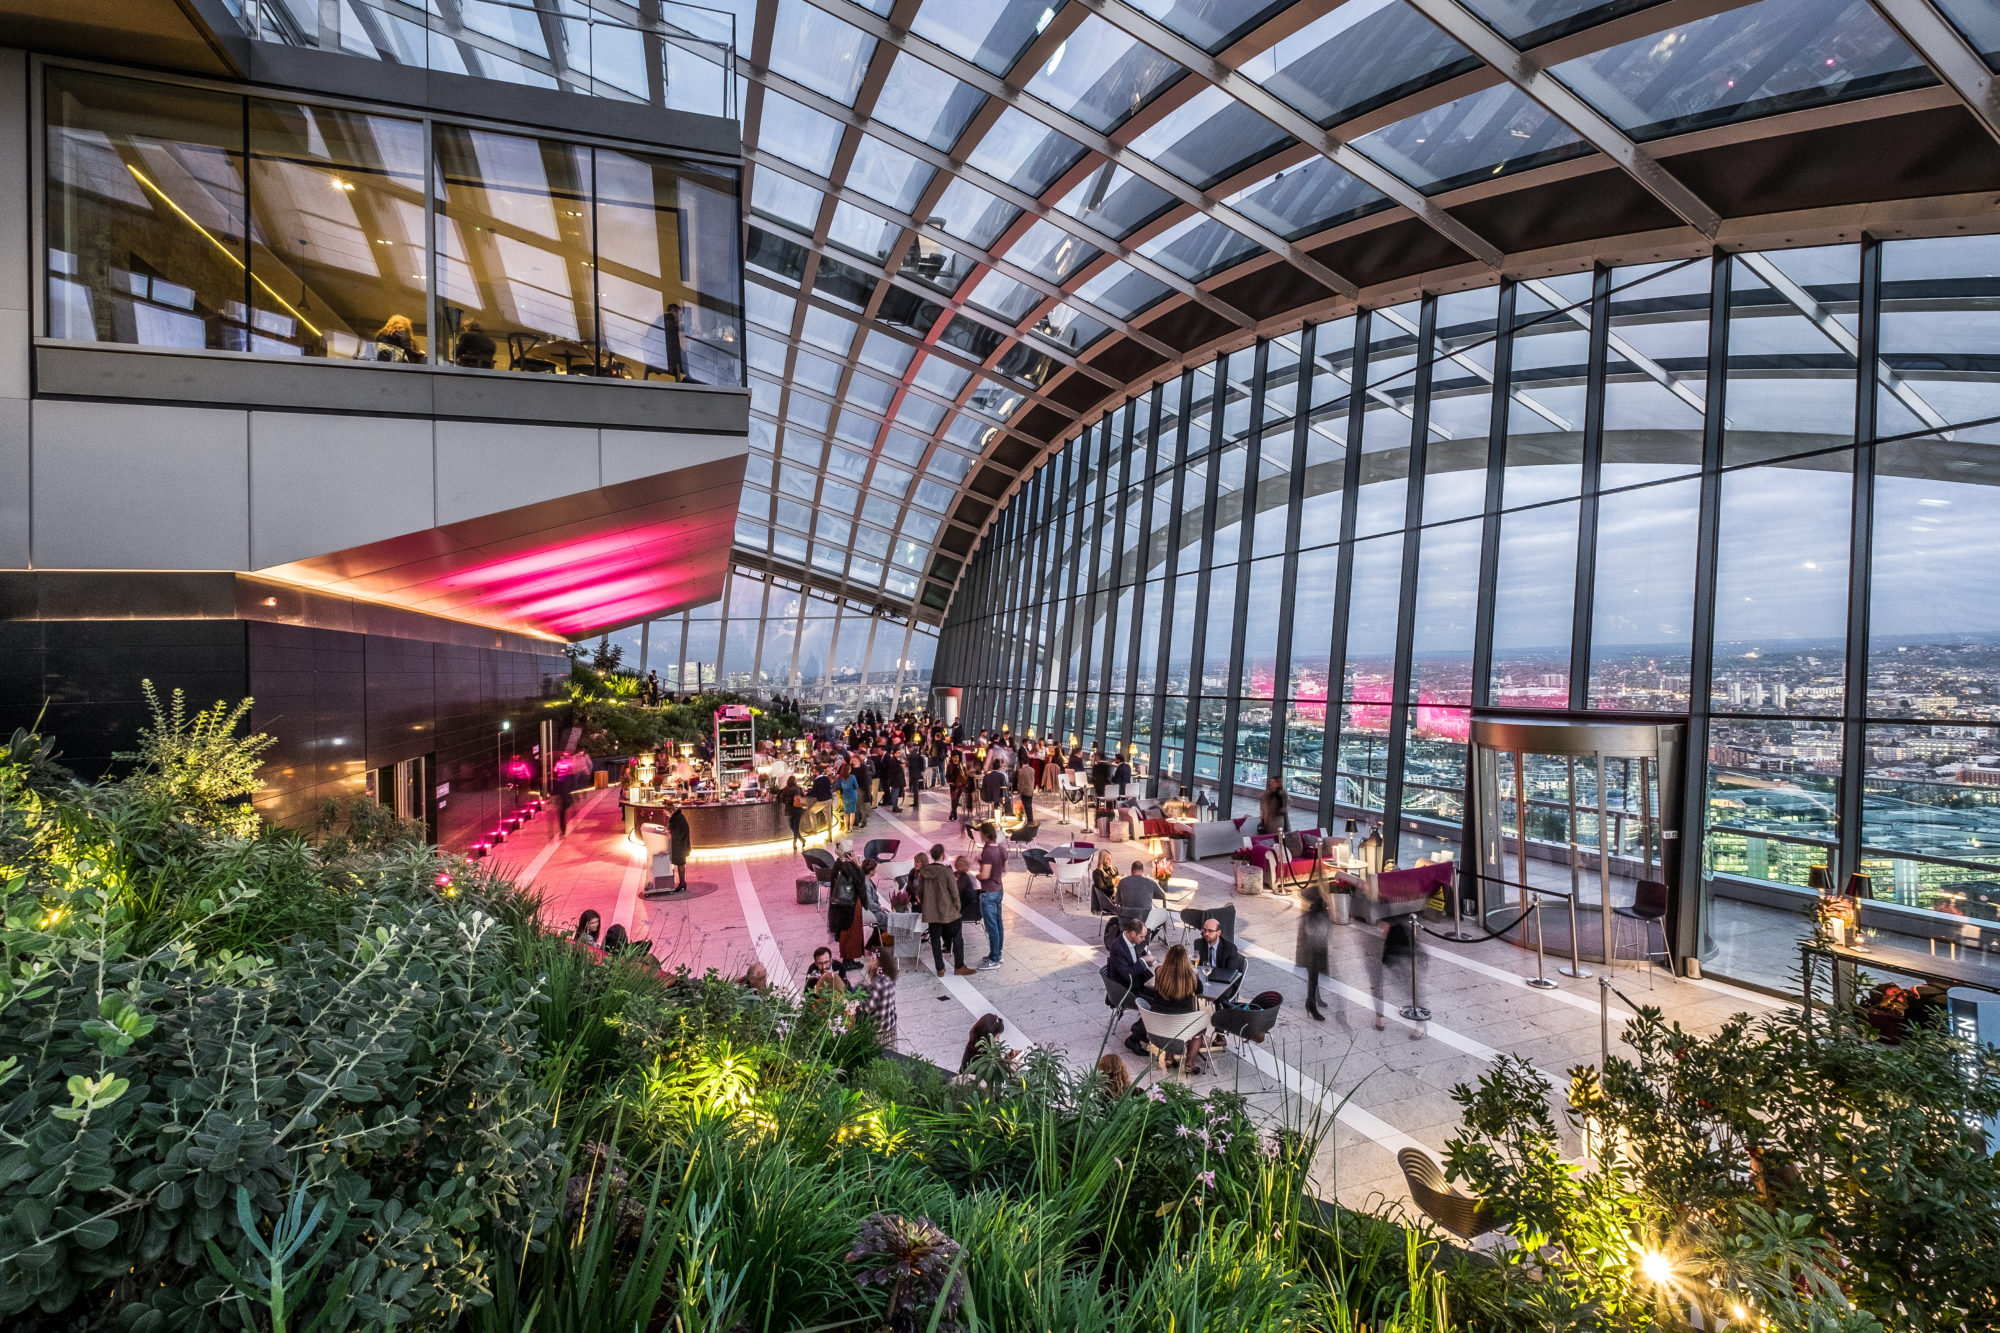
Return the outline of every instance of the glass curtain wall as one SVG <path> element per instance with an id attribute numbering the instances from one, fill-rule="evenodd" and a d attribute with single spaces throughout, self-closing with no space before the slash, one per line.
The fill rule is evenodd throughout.
<path id="1" fill-rule="evenodd" d="M 620 649 L 622 665 L 657 674 L 663 690 L 677 694 L 715 688 L 763 698 L 783 695 L 825 715 L 846 716 L 863 707 L 885 712 L 929 706 L 932 668 L 938 645 L 938 628 L 824 596 L 781 578 L 739 566 L 731 569 L 720 600 L 675 616 L 623 628 L 604 637 Z"/>
<path id="2" fill-rule="evenodd" d="M 1983 236 L 1865 243 L 1600 269 L 1421 299 L 1272 338 L 1153 386 L 1085 426 L 1023 484 L 969 566 L 942 631 L 939 682 L 967 688 L 966 719 L 1135 750 L 1161 796 L 1202 791 L 1241 814 L 1273 773 L 1322 827 L 1365 814 L 1408 853 L 1458 839 L 1468 727 L 1474 712 L 1627 713 L 1686 721 L 1701 763 L 1686 792 L 1698 828 L 1683 856 L 1713 903 L 1708 964 L 1716 973 L 1779 987 L 1795 961 L 1810 871 L 1861 872 L 1893 929 L 1951 944 L 2000 942 L 2000 386 L 2000 237 Z M 1620 809 L 1613 833 L 1622 846 L 1637 834 Z"/>
<path id="3" fill-rule="evenodd" d="M 733 168 L 574 140 L 539 138 L 431 120 L 51 67 L 46 74 L 47 337 L 165 348 L 733 385 L 744 383 L 737 171 Z"/>

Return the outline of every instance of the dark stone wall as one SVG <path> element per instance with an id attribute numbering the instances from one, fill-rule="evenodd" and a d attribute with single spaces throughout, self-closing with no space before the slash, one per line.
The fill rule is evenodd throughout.
<path id="1" fill-rule="evenodd" d="M 527 651 L 257 621 L 215 620 L 0 621 L 0 733 L 35 724 L 47 701 L 40 730 L 56 738 L 64 763 L 86 778 L 118 771 L 112 753 L 130 748 L 148 717 L 139 682 L 150 677 L 163 696 L 179 685 L 192 708 L 253 696 L 250 726 L 276 739 L 266 754 L 258 808 L 277 823 L 310 827 L 326 800 L 363 794 L 369 772 L 429 755 L 427 818 L 440 845 L 461 850 L 480 840 L 535 782 L 541 718 L 559 716 L 552 704 L 568 674 L 566 658 Z"/>

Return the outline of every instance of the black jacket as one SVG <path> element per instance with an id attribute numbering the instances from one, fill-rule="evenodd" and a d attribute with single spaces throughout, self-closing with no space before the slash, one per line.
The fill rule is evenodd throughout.
<path id="1" fill-rule="evenodd" d="M 878 775 L 885 788 L 898 789 L 905 785 L 905 776 L 902 763 L 892 755 L 885 755 L 877 764 Z"/>
<path id="2" fill-rule="evenodd" d="M 1135 948 L 1122 934 L 1114 938 L 1109 949 L 1109 974 L 1113 982 L 1121 988 L 1128 987 L 1143 992 L 1149 988 L 1153 973 L 1151 968 L 1143 961 L 1134 956 Z"/>
<path id="3" fill-rule="evenodd" d="M 683 811 L 676 809 L 668 819 L 666 825 L 671 841 L 671 862 L 676 865 L 686 865 L 691 847 L 691 831 L 688 819 Z"/>
<path id="4" fill-rule="evenodd" d="M 978 883 L 970 873 L 954 873 L 960 900 L 960 921 L 977 921 L 981 919 L 980 898 Z"/>
<path id="5" fill-rule="evenodd" d="M 1206 964 L 1223 973 L 1237 973 L 1242 971 L 1243 964 L 1240 952 L 1225 936 L 1216 942 L 1211 958 L 1210 949 L 1205 940 L 1197 940 L 1191 951 L 1193 960 L 1197 965 Z"/>

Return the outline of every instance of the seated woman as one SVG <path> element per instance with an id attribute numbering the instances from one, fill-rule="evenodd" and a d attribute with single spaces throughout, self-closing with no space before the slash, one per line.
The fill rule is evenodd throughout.
<path id="1" fill-rule="evenodd" d="M 1185 946 L 1177 944 L 1170 948 L 1164 961 L 1154 976 L 1153 984 L 1157 999 L 1151 1007 L 1157 1012 L 1172 1014 L 1193 1013 L 1201 1007 L 1198 976 Z M 1199 1053 L 1200 1043 L 1191 1039 L 1187 1044 L 1184 1073 L 1192 1075 L 1200 1072 Z"/>
<path id="2" fill-rule="evenodd" d="M 961 1060 L 959 1074 L 961 1078 L 968 1075 L 983 1043 L 990 1039 L 997 1043 L 1005 1030 L 1004 1020 L 996 1013 L 987 1013 L 977 1020 L 971 1029 Z M 1010 1050 L 1005 1050 L 1001 1060 L 1011 1069 L 1016 1055 Z"/>
<path id="3" fill-rule="evenodd" d="M 1110 852 L 1106 849 L 1099 849 L 1092 859 L 1091 879 L 1093 894 L 1102 894 L 1105 900 L 1115 902 L 1117 898 L 1118 875 Z"/>

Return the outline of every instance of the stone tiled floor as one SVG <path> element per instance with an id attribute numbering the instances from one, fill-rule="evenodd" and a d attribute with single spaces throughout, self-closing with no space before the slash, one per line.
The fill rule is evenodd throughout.
<path id="1" fill-rule="evenodd" d="M 1368 957 L 1380 955 L 1380 927 L 1335 925 L 1327 1021 L 1314 1023 L 1303 1010 L 1304 977 L 1291 963 L 1298 911 L 1289 898 L 1233 897 L 1227 863 L 1181 866 L 1190 905 L 1234 903 L 1250 972 L 1244 992 L 1277 990 L 1287 998 L 1282 1015 L 1266 1044 L 1214 1055 L 1195 1086 L 1239 1088 L 1272 1118 L 1315 1114 L 1336 1119 L 1317 1167 L 1321 1185 L 1352 1205 L 1407 1198 L 1393 1154 L 1411 1142 L 1438 1154 L 1459 1120 L 1451 1089 L 1476 1079 L 1502 1051 L 1526 1056 L 1562 1087 L 1568 1066 L 1597 1062 L 1600 1046 L 1599 981 L 1561 978 L 1555 992 L 1529 989 L 1533 957 L 1505 943 L 1456 944 L 1428 938 L 1420 987 L 1432 1021 L 1412 1024 L 1395 1012 L 1409 998 L 1407 969 L 1385 979 L 1386 1029 L 1375 1031 Z M 644 853 L 623 838 L 614 792 L 605 792 L 573 812 L 568 838 L 552 843 L 546 829 L 508 849 L 505 865 L 545 895 L 549 921 L 568 923 L 587 907 L 652 943 L 663 962 L 736 973 L 757 957 L 782 981 L 802 970 L 814 946 L 827 942 L 824 908 L 798 904 L 793 887 L 802 865 L 792 854 L 700 860 L 690 868 L 691 895 L 672 899 L 643 898 Z M 934 976 L 928 958 L 903 969 L 898 998 L 902 1048 L 955 1068 L 970 1023 L 989 1010 L 1003 1015 L 1011 1041 L 1059 1044 L 1080 1065 L 1113 1050 L 1138 1074 L 1141 1062 L 1123 1051 L 1124 1020 L 1111 1033 L 1097 970 L 1103 960 L 1100 919 L 1055 901 L 1049 881 L 1008 874 L 1004 964 L 970 978 Z M 1774 1001 L 1712 982 L 1677 980 L 1627 963 L 1615 984 L 1637 1003 L 1658 1005 L 1687 1027 L 1705 1030 L 1741 1010 L 1766 1010 Z M 936 793 L 926 793 L 919 811 L 877 812 L 861 836 L 901 838 L 903 856 L 937 841 L 955 855 L 966 841 Z M 1063 843 L 1072 831 L 1048 822 L 1039 841 L 1045 846 Z M 984 931 L 966 926 L 968 957 L 984 956 Z M 1623 1025 L 1613 999 L 1613 1041 Z"/>

